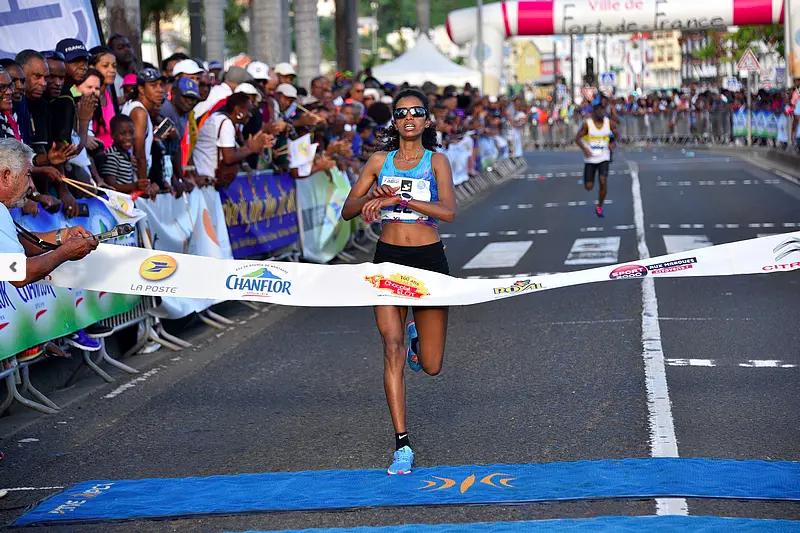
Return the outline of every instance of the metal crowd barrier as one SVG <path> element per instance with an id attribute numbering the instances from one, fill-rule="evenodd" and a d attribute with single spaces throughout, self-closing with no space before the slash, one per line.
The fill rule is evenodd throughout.
<path id="1" fill-rule="evenodd" d="M 617 125 L 617 142 L 621 144 L 646 145 L 729 144 L 733 142 L 732 127 L 732 112 L 727 109 L 714 109 L 705 111 L 670 111 L 654 114 L 622 114 Z M 525 130 L 526 136 L 524 141 L 528 149 L 553 149 L 564 148 L 575 144 L 575 137 L 584 121 L 584 117 L 573 117 L 569 119 L 540 124 L 532 124 Z"/>

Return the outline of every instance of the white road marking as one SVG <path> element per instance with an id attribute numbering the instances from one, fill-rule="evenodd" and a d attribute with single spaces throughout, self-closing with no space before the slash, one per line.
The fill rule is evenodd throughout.
<path id="1" fill-rule="evenodd" d="M 678 448 L 666 377 L 666 373 L 659 321 L 657 296 L 653 277 L 649 276 L 642 279 L 642 337 L 648 410 L 649 414 L 651 455 L 655 457 L 679 457 Z M 632 192 L 638 249 L 641 260 L 650 259 L 650 254 L 646 241 L 643 207 L 637 162 L 632 161 L 628 162 L 632 180 Z M 688 508 L 686 500 L 682 498 L 658 498 L 656 502 L 656 514 L 661 515 L 688 515 Z"/>
<path id="2" fill-rule="evenodd" d="M 30 443 L 39 442 L 39 439 L 33 438 L 25 438 L 18 441 L 20 443 Z"/>
<path id="3" fill-rule="evenodd" d="M 155 375 L 165 367 L 162 366 L 151 369 L 140 376 L 118 387 L 103 397 L 105 399 L 111 399 L 134 387 L 139 383 L 143 382 Z"/>
<path id="4" fill-rule="evenodd" d="M 532 230 L 528 230 L 527 232 L 529 235 L 540 234 L 547 234 L 549 230 L 545 229 L 530 229 Z"/>
<path id="5" fill-rule="evenodd" d="M 440 238 L 446 239 L 447 238 L 455 238 L 456 236 L 456 234 L 440 234 Z"/>
<path id="6" fill-rule="evenodd" d="M 708 247 L 713 245 L 706 235 L 663 235 L 663 239 L 666 247 L 667 254 L 678 253 L 700 248 Z"/>
<path id="7" fill-rule="evenodd" d="M 748 360 L 748 362 L 739 364 L 740 367 L 763 368 L 795 368 L 799 366 L 796 364 L 787 364 L 780 360 Z"/>
<path id="8" fill-rule="evenodd" d="M 518 235 L 518 231 L 514 230 L 507 230 L 505 231 L 500 231 L 499 230 L 498 235 L 505 236 L 514 236 Z"/>
<path id="9" fill-rule="evenodd" d="M 600 232 L 604 231 L 604 227 L 600 227 L 594 226 L 593 227 L 589 227 L 581 228 L 580 232 Z"/>
<path id="10" fill-rule="evenodd" d="M 510 241 L 508 242 L 492 242 L 487 245 L 475 256 L 466 264 L 461 268 L 466 269 L 503 268 L 514 267 L 530 248 L 533 241 Z"/>
<path id="11" fill-rule="evenodd" d="M 478 232 L 478 236 L 481 237 L 486 237 L 490 235 L 489 232 Z"/>
<path id="12" fill-rule="evenodd" d="M 519 209 L 530 209 L 534 206 L 531 204 L 518 204 L 516 207 Z"/>
<path id="13" fill-rule="evenodd" d="M 498 209 L 503 210 L 509 210 L 510 208 L 510 206 L 508 205 L 500 205 L 499 204 Z"/>
<path id="14" fill-rule="evenodd" d="M 552 202 L 543 204 L 545 208 L 552 208 L 565 206 L 569 207 L 582 206 L 590 205 L 587 201 L 584 200 L 580 201 L 572 201 L 564 203 Z M 603 203 L 609 205 L 615 202 L 612 200 L 607 200 Z M 594 205 L 594 202 L 591 204 Z"/>
<path id="15" fill-rule="evenodd" d="M 711 359 L 695 359 L 691 358 L 687 359 L 672 359 L 666 359 L 667 365 L 672 366 L 695 366 L 712 367 L 716 366 L 715 361 Z"/>
<path id="16" fill-rule="evenodd" d="M 635 229 L 635 225 L 631 224 L 629 225 L 618 225 L 614 226 L 614 229 L 621 230 L 626 230 Z"/>
<path id="17" fill-rule="evenodd" d="M 617 236 L 611 237 L 589 238 L 580 238 L 575 240 L 571 249 L 564 263 L 566 265 L 609 264 L 617 263 L 621 238 Z"/>
<path id="18" fill-rule="evenodd" d="M 53 490 L 66 488 L 63 486 L 47 486 L 45 487 L 22 487 L 6 488 L 0 489 L 0 492 L 5 491 L 9 492 L 26 491 L 52 490 Z"/>

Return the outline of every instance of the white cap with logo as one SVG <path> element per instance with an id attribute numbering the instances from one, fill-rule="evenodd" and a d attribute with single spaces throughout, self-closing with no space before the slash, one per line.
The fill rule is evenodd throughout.
<path id="1" fill-rule="evenodd" d="M 180 74 L 184 74 L 191 75 L 198 74 L 204 72 L 204 69 L 199 66 L 194 60 L 190 59 L 185 59 L 177 62 L 173 67 L 172 76 L 176 77 Z"/>
<path id="2" fill-rule="evenodd" d="M 260 103 L 262 99 L 261 93 L 249 82 L 238 84 L 233 93 L 244 93 L 250 95 L 256 96 L 256 102 Z"/>
<path id="3" fill-rule="evenodd" d="M 246 69 L 248 73 L 252 75 L 254 79 L 259 80 L 270 80 L 269 69 L 268 65 L 262 62 L 258 61 L 253 61 L 247 65 Z"/>

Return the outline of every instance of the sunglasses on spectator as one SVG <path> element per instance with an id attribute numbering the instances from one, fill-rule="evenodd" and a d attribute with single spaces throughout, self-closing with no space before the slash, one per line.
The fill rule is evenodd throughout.
<path id="1" fill-rule="evenodd" d="M 65 57 L 63 53 L 56 51 L 43 51 L 42 54 L 46 59 L 55 59 L 63 61 L 65 61 Z"/>
<path id="2" fill-rule="evenodd" d="M 427 111 L 424 107 L 420 106 L 414 106 L 407 108 L 398 108 L 393 111 L 393 116 L 395 120 L 399 120 L 405 118 L 409 112 L 413 118 L 427 117 Z"/>

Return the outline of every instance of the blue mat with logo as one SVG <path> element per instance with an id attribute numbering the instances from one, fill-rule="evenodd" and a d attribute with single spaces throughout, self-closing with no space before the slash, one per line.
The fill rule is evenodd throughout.
<path id="1" fill-rule="evenodd" d="M 676 497 L 800 501 L 800 463 L 679 458 L 650 458 L 537 464 L 472 465 L 418 468 L 410 475 L 388 476 L 384 470 L 317 471 L 247 474 L 194 478 L 86 481 L 44 500 L 14 522 L 15 526 L 72 522 L 85 523 L 150 518 L 182 517 L 246 513 L 352 509 L 374 507 L 526 503 L 592 499 L 645 499 L 657 497 Z"/>
<path id="2" fill-rule="evenodd" d="M 242 533 L 482 533 L 488 531 L 495 533 L 516 533 L 521 531 L 528 533 L 640 533 L 644 531 L 650 533 L 699 532 L 706 533 L 771 533 L 775 532 L 788 533 L 800 531 L 800 521 L 765 519 L 731 518 L 708 516 L 609 516 L 585 519 L 562 519 L 530 521 L 431 525 L 427 524 L 410 524 L 399 526 L 343 528 L 327 528 L 275 531 L 247 531 Z"/>

